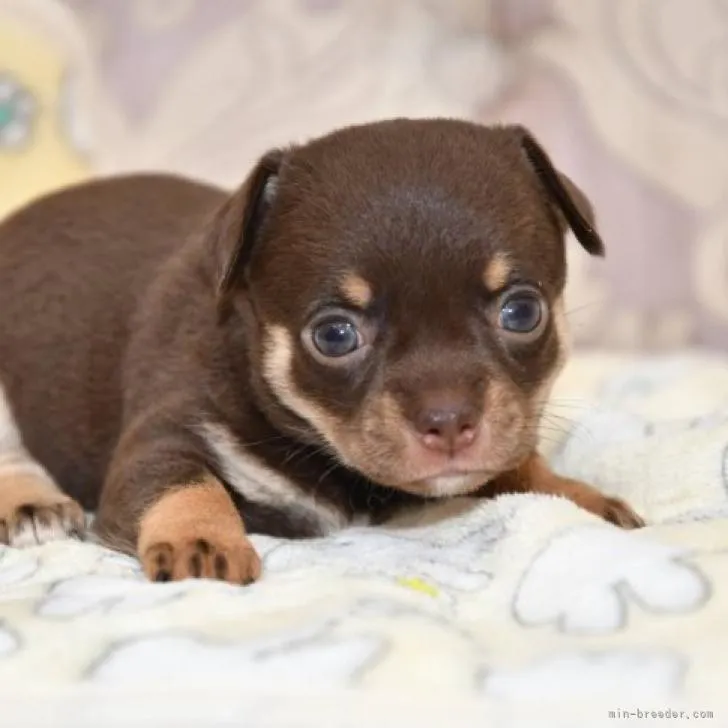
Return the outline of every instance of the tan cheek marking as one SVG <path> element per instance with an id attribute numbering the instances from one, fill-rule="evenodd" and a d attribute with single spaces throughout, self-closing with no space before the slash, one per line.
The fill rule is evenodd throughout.
<path id="1" fill-rule="evenodd" d="M 487 289 L 491 292 L 496 292 L 503 288 L 508 281 L 511 272 L 511 268 L 508 257 L 505 253 L 496 253 L 486 266 L 483 273 L 483 281 Z"/>
<path id="2" fill-rule="evenodd" d="M 396 401 L 388 395 L 372 399 L 364 409 L 358 422 L 346 428 L 298 392 L 291 378 L 291 370 L 293 346 L 289 332 L 281 326 L 270 326 L 266 332 L 266 342 L 263 360 L 263 374 L 270 387 L 283 404 L 315 427 L 336 450 L 339 457 L 344 464 L 365 470 L 369 467 L 376 467 L 377 473 L 369 473 L 370 477 L 379 476 L 390 472 L 397 465 L 396 454 L 392 453 L 392 443 L 401 440 L 400 429 L 404 423 Z M 370 449 L 376 449 L 377 457 L 373 458 L 366 452 L 368 444 Z M 354 435 L 349 437 L 345 434 L 348 429 Z"/>
<path id="3" fill-rule="evenodd" d="M 400 457 L 407 445 L 407 434 L 409 426 L 397 402 L 390 394 L 386 392 L 378 396 L 371 398 L 363 409 L 357 426 L 360 436 L 352 439 L 350 450 L 358 462 L 367 464 L 378 477 L 384 480 L 395 478 L 407 478 L 406 473 L 399 471 L 401 467 Z M 367 450 L 377 451 L 374 459 Z"/>
<path id="4" fill-rule="evenodd" d="M 284 327 L 275 325 L 267 328 L 263 358 L 263 376 L 280 401 L 291 410 L 314 426 L 318 432 L 333 444 L 339 439 L 335 434 L 337 429 L 341 430 L 341 423 L 299 392 L 292 378 L 293 344 L 290 334 Z"/>
<path id="5" fill-rule="evenodd" d="M 485 422 L 492 427 L 498 428 L 496 432 L 491 433 L 489 449 L 491 453 L 488 460 L 492 470 L 498 470 L 507 467 L 506 461 L 512 463 L 514 457 L 523 455 L 523 438 L 530 438 L 530 428 L 526 428 L 524 433 L 524 425 L 527 421 L 527 402 L 521 393 L 511 385 L 494 378 L 486 389 L 484 413 Z"/>
<path id="6" fill-rule="evenodd" d="M 557 361 L 551 373 L 527 401 L 506 385 L 495 380 L 489 386 L 486 393 L 485 412 L 491 413 L 491 421 L 504 423 L 500 434 L 500 441 L 494 444 L 493 452 L 494 458 L 507 457 L 509 453 L 517 451 L 524 452 L 521 448 L 525 445 L 531 446 L 531 439 L 555 381 L 562 370 L 570 349 L 570 336 L 561 296 L 554 303 L 550 309 L 559 343 L 559 353 Z M 528 440 L 518 448 L 518 438 Z M 522 424 L 528 425 L 524 434 Z"/>
<path id="7" fill-rule="evenodd" d="M 210 475 L 204 482 L 197 484 L 182 484 L 170 487 L 141 517 L 137 549 L 145 571 L 151 579 L 160 581 L 199 577 L 217 578 L 237 583 L 246 583 L 259 578 L 261 569 L 260 560 L 246 534 L 242 519 L 230 496 L 220 482 Z"/>
<path id="8" fill-rule="evenodd" d="M 373 295 L 372 289 L 369 283 L 360 276 L 353 274 L 348 274 L 341 283 L 339 288 L 342 294 L 349 302 L 358 307 L 363 309 L 367 307 L 371 302 Z"/>
<path id="9" fill-rule="evenodd" d="M 392 395 L 386 392 L 371 400 L 370 404 L 365 410 L 362 417 L 363 429 L 368 432 L 385 434 L 386 439 L 396 439 L 396 435 L 407 425 L 400 407 Z"/>

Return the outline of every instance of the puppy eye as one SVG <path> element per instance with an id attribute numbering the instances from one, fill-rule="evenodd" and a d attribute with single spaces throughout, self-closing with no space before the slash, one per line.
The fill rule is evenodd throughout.
<path id="1" fill-rule="evenodd" d="M 319 353 L 328 358 L 337 358 L 345 356 L 354 352 L 362 345 L 362 337 L 356 325 L 350 320 L 343 318 L 334 318 L 322 322 L 313 327 L 311 336 L 313 344 Z"/>
<path id="2" fill-rule="evenodd" d="M 499 321 L 501 328 L 513 333 L 529 333 L 536 329 L 540 322 L 542 317 L 540 301 L 534 297 L 520 294 L 509 297 L 502 305 L 499 314 Z"/>
<path id="3" fill-rule="evenodd" d="M 498 326 L 506 333 L 519 336 L 527 336 L 532 339 L 540 335 L 545 327 L 547 316 L 547 309 L 544 300 L 537 291 L 526 288 L 519 288 L 513 291 L 508 292 L 502 297 L 499 303 L 498 318 Z"/>

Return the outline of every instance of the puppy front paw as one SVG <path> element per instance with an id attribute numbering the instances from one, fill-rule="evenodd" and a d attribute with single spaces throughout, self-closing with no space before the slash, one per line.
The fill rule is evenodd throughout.
<path id="1" fill-rule="evenodd" d="M 628 530 L 644 527 L 645 523 L 626 502 L 619 498 L 607 496 L 596 489 L 582 482 L 565 479 L 554 481 L 557 485 L 552 492 L 557 495 L 561 495 L 569 499 L 582 508 L 612 524 Z"/>
<path id="2" fill-rule="evenodd" d="M 211 578 L 238 584 L 249 584 L 261 576 L 261 561 L 246 533 L 241 516 L 222 484 L 211 476 L 199 483 L 167 488 L 141 518 L 137 551 L 148 579 L 159 582 L 180 580 L 190 578 Z"/>
<path id="3" fill-rule="evenodd" d="M 626 502 L 618 498 L 607 496 L 595 488 L 583 482 L 563 477 L 553 472 L 542 457 L 534 453 L 516 470 L 500 476 L 493 484 L 493 493 L 514 492 L 525 492 L 542 493 L 567 498 L 578 506 L 615 525 L 625 529 L 633 529 L 643 527 L 645 523 Z"/>
<path id="4" fill-rule="evenodd" d="M 33 476 L 4 477 L 0 482 L 0 543 L 19 548 L 43 544 L 51 541 L 74 537 L 82 538 L 85 531 L 85 514 L 78 503 L 58 490 L 54 484 L 46 479 Z"/>
<path id="5" fill-rule="evenodd" d="M 202 578 L 222 580 L 237 584 L 247 585 L 258 579 L 261 573 L 261 561 L 253 546 L 242 532 L 236 537 L 224 539 L 228 542 L 223 544 L 217 536 L 211 535 L 206 538 L 198 535 L 188 539 L 182 534 L 176 542 L 164 541 L 151 544 L 141 556 L 142 565 L 147 576 L 152 581 L 161 582 L 191 578 Z"/>

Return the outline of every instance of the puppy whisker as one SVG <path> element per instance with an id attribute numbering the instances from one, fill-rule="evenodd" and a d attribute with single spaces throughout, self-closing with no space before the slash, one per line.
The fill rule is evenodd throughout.
<path id="1" fill-rule="evenodd" d="M 590 302 L 587 302 L 564 311 L 564 316 L 569 317 L 589 309 L 593 309 L 601 306 L 601 303 L 598 301 L 594 301 Z"/>

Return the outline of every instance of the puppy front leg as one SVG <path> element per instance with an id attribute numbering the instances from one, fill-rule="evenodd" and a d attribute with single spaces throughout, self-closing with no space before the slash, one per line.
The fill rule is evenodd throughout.
<path id="1" fill-rule="evenodd" d="M 543 493 L 565 497 L 586 510 L 614 524 L 627 529 L 641 528 L 645 523 L 627 503 L 618 498 L 608 497 L 593 487 L 579 481 L 561 477 L 552 471 L 542 456 L 534 453 L 519 468 L 499 476 L 490 484 L 489 491 L 493 494 L 519 492 Z"/>
<path id="2" fill-rule="evenodd" d="M 260 559 L 248 537 L 241 516 L 224 486 L 206 468 L 196 443 L 182 433 L 161 435 L 151 438 L 143 432 L 130 432 L 120 442 L 103 489 L 98 515 L 97 530 L 102 540 L 111 546 L 136 553 L 148 578 L 154 581 L 180 580 L 187 578 L 213 578 L 246 585 L 260 577 L 261 570 Z"/>

